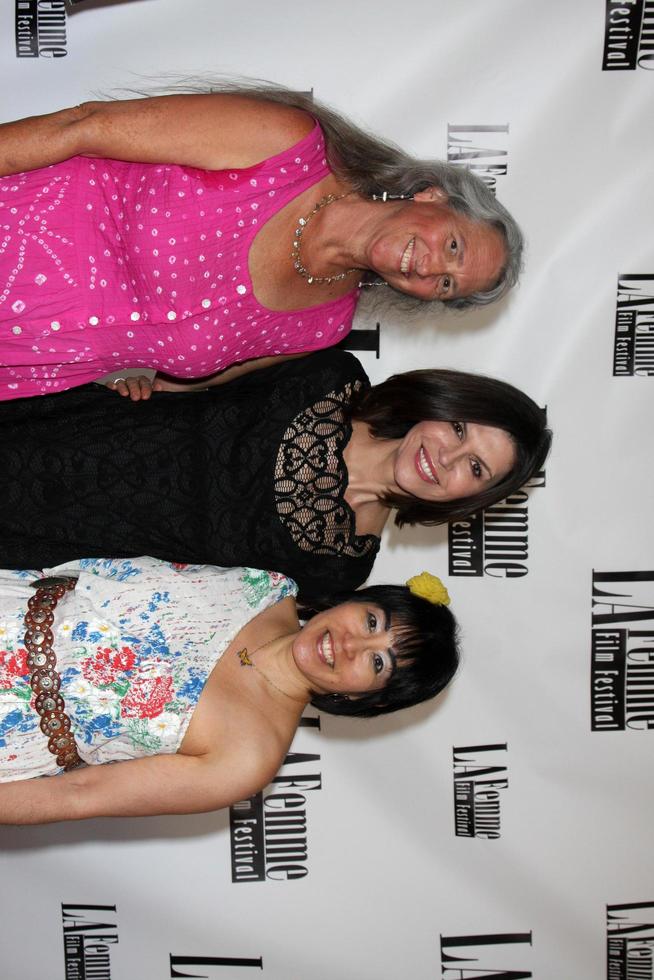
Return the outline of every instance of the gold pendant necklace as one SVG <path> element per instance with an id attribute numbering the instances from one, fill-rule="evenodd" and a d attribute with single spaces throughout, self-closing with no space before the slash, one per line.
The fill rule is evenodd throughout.
<path id="1" fill-rule="evenodd" d="M 253 660 L 248 652 L 247 647 L 244 647 L 236 653 L 242 667 L 253 667 L 264 679 L 267 683 L 280 693 L 297 704 L 303 703 L 281 688 L 263 671 L 259 668 Z M 269 644 L 276 642 L 276 640 L 283 638 L 285 634 L 262 644 L 253 651 L 252 657 Z"/>
<path id="2" fill-rule="evenodd" d="M 341 273 L 330 276 L 316 276 L 309 272 L 302 262 L 300 251 L 303 232 L 313 217 L 321 210 L 327 206 L 353 193 L 351 191 L 338 195 L 326 194 L 304 218 L 300 218 L 295 231 L 291 256 L 294 267 L 298 274 L 307 280 L 308 284 L 319 283 L 331 283 L 342 280 L 353 273 L 359 271 L 354 267 Z"/>

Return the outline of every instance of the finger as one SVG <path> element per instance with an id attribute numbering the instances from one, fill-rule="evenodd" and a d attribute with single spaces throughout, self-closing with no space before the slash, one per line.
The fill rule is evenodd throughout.
<path id="1" fill-rule="evenodd" d="M 128 377 L 125 381 L 128 390 L 129 396 L 132 401 L 138 401 L 147 398 L 148 396 L 144 391 L 142 387 L 142 380 L 148 381 L 141 376 L 137 377 Z"/>
<path id="2" fill-rule="evenodd" d="M 113 390 L 117 392 L 122 396 L 125 397 L 129 395 L 129 390 L 127 384 L 126 378 L 117 378 L 110 382 L 108 386 Z"/>
<path id="3" fill-rule="evenodd" d="M 153 390 L 151 381 L 149 377 L 145 376 L 140 376 L 138 380 L 140 384 L 141 398 L 142 400 L 146 400 L 150 399 Z"/>

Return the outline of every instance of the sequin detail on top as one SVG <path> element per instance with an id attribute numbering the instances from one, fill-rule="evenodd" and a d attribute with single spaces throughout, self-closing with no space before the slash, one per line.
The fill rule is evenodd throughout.
<path id="1" fill-rule="evenodd" d="M 280 520 L 301 550 L 323 555 L 335 555 L 357 558 L 377 549 L 379 540 L 375 535 L 356 535 L 355 530 L 355 516 L 344 496 L 349 481 L 342 453 L 351 436 L 351 424 L 345 421 L 344 408 L 363 385 L 360 381 L 346 383 L 341 390 L 330 392 L 295 417 L 285 432 L 278 452 L 275 473 L 275 503 Z"/>
<path id="2" fill-rule="evenodd" d="M 55 613 L 55 646 L 64 697 L 82 761 L 95 764 L 177 751 L 211 670 L 240 629 L 262 610 L 297 591 L 294 583 L 280 574 L 251 569 L 172 564 L 145 558 L 133 560 L 84 560 L 78 564 L 80 572 L 77 588 L 61 601 Z M 22 646 L 21 622 L 36 572 L 0 571 L 0 782 L 61 772 L 47 748 L 32 701 L 25 650 Z"/>
<path id="3" fill-rule="evenodd" d="M 134 367 L 150 367 L 181 378 L 205 376 L 243 359 L 321 349 L 338 342 L 351 328 L 358 291 L 320 306 L 288 312 L 271 311 L 257 302 L 248 270 L 248 252 L 259 229 L 292 199 L 328 175 L 323 134 L 318 126 L 296 145 L 258 165 L 243 170 L 209 171 L 170 165 L 139 164 L 77 157 L 49 168 L 0 179 L 0 400 L 52 392 L 89 382 L 109 372 Z"/>

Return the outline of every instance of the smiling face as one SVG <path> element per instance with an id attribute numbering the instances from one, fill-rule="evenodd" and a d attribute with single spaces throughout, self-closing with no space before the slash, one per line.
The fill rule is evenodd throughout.
<path id="1" fill-rule="evenodd" d="M 304 676 L 313 692 L 320 694 L 360 694 L 384 688 L 395 670 L 395 658 L 391 650 L 393 639 L 386 615 L 379 606 L 372 603 L 348 602 L 319 613 L 306 623 L 293 642 L 292 653 L 295 664 Z"/>
<path id="2" fill-rule="evenodd" d="M 394 456 L 393 473 L 395 485 L 392 489 L 426 501 L 450 501 L 475 495 L 497 483 L 509 473 L 515 464 L 515 449 L 510 435 L 502 429 L 476 423 L 439 421 L 426 421 L 413 426 L 401 442 Z"/>
<path id="3" fill-rule="evenodd" d="M 368 245 L 367 256 L 369 268 L 380 276 L 392 287 L 422 300 L 449 300 L 492 289 L 498 281 L 507 260 L 506 246 L 500 232 L 490 224 L 470 219 L 447 205 L 445 193 L 436 188 L 429 188 L 416 194 L 411 202 L 395 206 L 380 222 Z"/>

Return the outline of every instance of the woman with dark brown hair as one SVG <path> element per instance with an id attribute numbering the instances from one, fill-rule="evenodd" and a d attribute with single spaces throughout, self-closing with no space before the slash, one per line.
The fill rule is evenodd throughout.
<path id="1" fill-rule="evenodd" d="M 136 404 L 97 384 L 38 399 L 24 399 L 0 405 L 0 441 L 4 450 L 1 478 L 0 567 L 38 567 L 82 557 L 151 555 L 168 560 L 275 569 L 294 578 L 304 597 L 357 587 L 367 578 L 379 548 L 381 531 L 394 510 L 396 523 L 440 523 L 469 514 L 506 497 L 542 468 L 551 440 L 544 413 L 528 396 L 505 382 L 455 371 L 423 370 L 403 373 L 371 388 L 359 361 L 345 351 L 329 350 L 298 360 L 288 360 L 199 393 L 156 392 Z"/>

